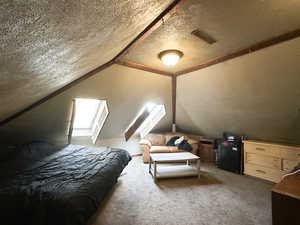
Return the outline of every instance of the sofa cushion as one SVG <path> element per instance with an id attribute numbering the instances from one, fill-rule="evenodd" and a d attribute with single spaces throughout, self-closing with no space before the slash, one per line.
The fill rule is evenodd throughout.
<path id="1" fill-rule="evenodd" d="M 152 133 L 148 134 L 143 138 L 148 140 L 150 141 L 152 145 L 158 146 L 161 145 L 165 145 L 166 141 L 165 143 L 165 135 L 161 134 L 157 134 Z"/>
<path id="2" fill-rule="evenodd" d="M 150 153 L 164 153 L 177 152 L 181 152 L 184 151 L 179 149 L 175 146 L 152 146 L 150 149 Z"/>

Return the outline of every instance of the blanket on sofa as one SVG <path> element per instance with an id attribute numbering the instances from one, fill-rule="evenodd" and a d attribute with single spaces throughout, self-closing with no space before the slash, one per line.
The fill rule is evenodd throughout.
<path id="1" fill-rule="evenodd" d="M 183 140 L 177 145 L 178 149 L 186 151 L 190 151 L 192 150 L 192 146 L 187 142 L 189 141 Z M 174 136 L 170 138 L 166 145 L 167 146 L 176 146 L 176 140 L 177 140 L 181 137 L 177 136 Z"/>

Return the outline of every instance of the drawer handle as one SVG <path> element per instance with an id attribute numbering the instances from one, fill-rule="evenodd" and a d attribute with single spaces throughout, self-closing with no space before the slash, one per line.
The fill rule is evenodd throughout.
<path id="1" fill-rule="evenodd" d="M 267 172 L 260 170 L 256 170 L 257 172 L 265 174 Z"/>
<path id="2" fill-rule="evenodd" d="M 256 150 L 262 151 L 266 151 L 265 150 L 264 148 L 256 147 Z"/>

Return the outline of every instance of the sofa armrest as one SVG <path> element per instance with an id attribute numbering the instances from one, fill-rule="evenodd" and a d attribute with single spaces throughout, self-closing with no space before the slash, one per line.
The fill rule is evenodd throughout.
<path id="1" fill-rule="evenodd" d="M 152 143 L 147 139 L 141 139 L 139 143 L 141 145 L 145 145 L 149 146 L 150 149 L 152 145 Z"/>
<path id="2" fill-rule="evenodd" d="M 187 140 L 189 144 L 193 145 L 191 144 L 197 144 L 198 146 L 198 141 L 194 139 L 188 138 L 188 140 Z"/>
<path id="3" fill-rule="evenodd" d="M 152 146 L 152 142 L 151 144 L 150 140 L 146 139 L 141 139 L 139 143 L 141 148 L 142 154 L 142 158 L 144 163 L 146 163 L 150 161 L 150 149 Z"/>
<path id="4" fill-rule="evenodd" d="M 144 163 L 148 163 L 150 160 L 150 148 L 152 148 L 148 145 L 144 144 L 140 144 L 141 149 L 142 153 L 142 158 Z"/>
<path id="5" fill-rule="evenodd" d="M 192 148 L 191 154 L 192 152 L 194 155 L 198 155 L 198 143 L 193 143 L 195 144 L 191 144 Z"/>
<path id="6" fill-rule="evenodd" d="M 196 155 L 198 154 L 198 149 L 199 145 L 197 140 L 189 138 L 188 141 L 188 142 L 192 147 L 192 151 L 190 152 Z"/>

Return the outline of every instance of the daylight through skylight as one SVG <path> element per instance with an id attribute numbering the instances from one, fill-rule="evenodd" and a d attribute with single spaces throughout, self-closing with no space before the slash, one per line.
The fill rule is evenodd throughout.
<path id="1" fill-rule="evenodd" d="M 150 113 L 149 116 L 145 119 L 136 132 L 138 132 L 142 138 L 150 132 L 158 123 L 166 114 L 165 108 L 164 105 L 155 105 L 151 104 L 146 106 L 150 109 Z"/>
<path id="2" fill-rule="evenodd" d="M 73 125 L 72 136 L 90 136 L 94 144 L 95 143 L 100 132 L 108 115 L 108 109 L 106 100 L 87 99 L 75 98 L 75 115 Z"/>
<path id="3" fill-rule="evenodd" d="M 147 103 L 142 109 L 127 129 L 124 134 L 125 135 L 125 139 L 128 140 L 131 136 L 135 134 L 139 134 L 142 138 L 150 132 L 166 114 L 166 113 L 164 105 L 160 105 L 151 103 Z"/>
<path id="4" fill-rule="evenodd" d="M 91 129 L 93 123 L 95 119 L 95 117 L 101 101 L 100 100 L 90 99 L 76 99 L 75 102 L 76 106 L 75 117 L 73 128 L 76 129 Z"/>

